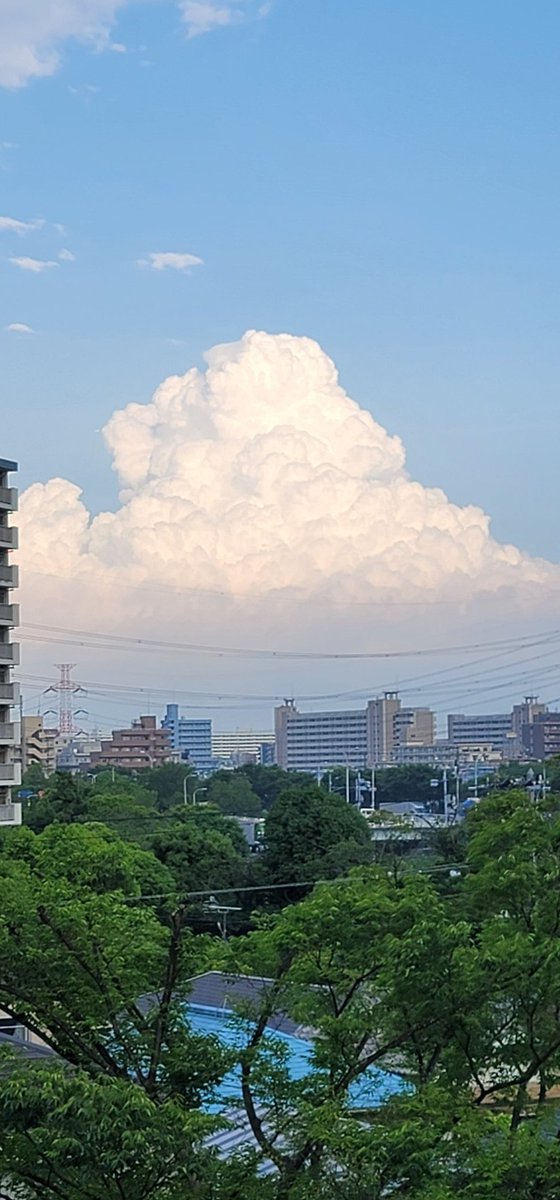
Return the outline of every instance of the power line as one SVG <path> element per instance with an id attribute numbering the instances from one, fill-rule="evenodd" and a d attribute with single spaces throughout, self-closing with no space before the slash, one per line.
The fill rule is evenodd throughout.
<path id="1" fill-rule="evenodd" d="M 62 644 L 78 644 L 101 649 L 112 649 L 116 646 L 123 649 L 141 649 L 151 651 L 211 655 L 260 659 L 331 661 L 358 661 L 381 660 L 431 656 L 452 653 L 468 653 L 483 649 L 496 649 L 502 647 L 528 648 L 554 641 L 560 637 L 560 630 L 554 630 L 538 635 L 527 635 L 515 638 L 402 650 L 337 652 L 293 651 L 273 649 L 229 647 L 151 639 L 84 630 L 78 630 L 26 622 L 21 628 L 23 637 L 28 640 L 61 643 L 49 635 L 56 635 L 64 639 Z M 32 630 L 31 634 L 26 634 L 24 630 Z"/>

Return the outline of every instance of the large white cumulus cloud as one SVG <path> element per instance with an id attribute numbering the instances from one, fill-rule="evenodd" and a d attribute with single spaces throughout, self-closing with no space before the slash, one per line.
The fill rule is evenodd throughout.
<path id="1" fill-rule="evenodd" d="M 541 588 L 560 586 L 560 569 L 492 539 L 487 516 L 478 508 L 453 505 L 441 490 L 422 486 L 407 476 L 403 446 L 342 390 L 334 364 L 316 342 L 306 338 L 249 331 L 236 343 L 216 347 L 207 354 L 207 369 L 165 379 L 149 404 L 131 404 L 111 417 L 103 433 L 122 486 L 120 508 L 90 519 L 75 484 L 59 479 L 30 487 L 21 501 L 21 553 L 30 570 L 90 581 L 92 588 L 114 580 L 124 588 L 158 584 L 179 589 L 223 592 L 250 603 L 269 594 L 304 597 L 314 594 L 344 600 L 452 597 L 465 602 L 484 593 L 534 594 Z"/>

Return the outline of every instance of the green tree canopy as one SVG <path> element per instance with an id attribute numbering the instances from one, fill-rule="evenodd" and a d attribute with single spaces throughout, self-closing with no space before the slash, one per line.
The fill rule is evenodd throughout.
<path id="1" fill-rule="evenodd" d="M 328 794 L 313 785 L 305 788 L 290 787 L 280 795 L 266 815 L 264 863 L 273 882 L 288 882 L 332 877 L 345 872 L 352 866 L 371 861 L 371 838 L 367 823 L 359 813 L 334 793 Z"/>
<path id="2" fill-rule="evenodd" d="M 238 771 L 220 770 L 210 777 L 205 783 L 206 791 L 203 798 L 206 802 L 217 806 L 225 814 L 251 817 L 260 815 L 262 809 L 259 797 L 253 790 L 247 776 Z"/>

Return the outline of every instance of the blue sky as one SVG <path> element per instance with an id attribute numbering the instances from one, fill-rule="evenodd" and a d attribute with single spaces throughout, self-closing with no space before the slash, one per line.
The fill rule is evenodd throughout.
<path id="1" fill-rule="evenodd" d="M 174 2 L 125 3 L 110 30 L 125 53 L 60 38 L 61 65 L 53 74 L 1 92 L 1 212 L 18 219 L 42 218 L 47 224 L 23 237 L 1 232 L 0 326 L 26 322 L 36 335 L 1 334 L 2 453 L 21 459 L 23 483 L 60 474 L 81 484 L 92 511 L 115 504 L 116 484 L 98 430 L 117 406 L 146 399 L 165 376 L 200 363 L 203 350 L 254 328 L 311 335 L 334 357 L 348 392 L 405 441 L 411 473 L 424 483 L 441 485 L 458 503 L 477 502 L 492 514 L 495 535 L 557 560 L 555 487 L 560 413 L 558 394 L 558 57 L 560 10 L 557 4 L 450 3 L 365 0 L 276 0 L 268 14 L 188 39 Z M 139 267 L 138 258 L 162 251 L 189 253 L 205 260 L 188 274 Z M 77 258 L 38 274 L 18 269 L 7 259 L 24 255 L 55 261 L 64 246 Z"/>

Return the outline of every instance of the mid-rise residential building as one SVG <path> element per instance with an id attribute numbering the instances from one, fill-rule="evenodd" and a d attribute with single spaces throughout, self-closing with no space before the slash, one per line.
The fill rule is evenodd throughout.
<path id="1" fill-rule="evenodd" d="M 364 709 L 301 713 L 292 699 L 275 709 L 275 727 L 278 764 L 288 770 L 316 771 L 331 765 L 346 765 L 356 768 L 396 763 L 407 760 L 406 749 L 433 746 L 435 738 L 435 716 L 428 708 L 404 708 L 396 691 L 370 701 Z"/>
<path id="2" fill-rule="evenodd" d="M 204 774 L 209 772 L 213 769 L 212 719 L 198 719 L 181 717 L 178 704 L 167 704 L 165 716 L 162 721 L 162 728 L 168 731 L 171 746 L 174 752 L 183 760 L 188 761 L 199 773 Z"/>
<path id="3" fill-rule="evenodd" d="M 237 729 L 232 731 L 214 733 L 212 737 L 212 752 L 215 766 L 219 767 L 224 765 L 235 767 L 250 763 L 270 764 L 275 758 L 275 734 L 268 731 L 262 732 L 244 729 Z"/>
<path id="4" fill-rule="evenodd" d="M 128 729 L 113 730 L 111 739 L 102 739 L 101 749 L 91 755 L 91 767 L 107 766 L 135 770 L 158 766 L 175 759 L 168 730 L 158 727 L 156 716 L 140 716 Z"/>
<path id="5" fill-rule="evenodd" d="M 513 706 L 512 717 L 512 728 L 515 735 L 521 740 L 523 726 L 532 724 L 536 718 L 548 712 L 548 705 L 539 701 L 537 696 L 526 696 L 522 703 Z"/>
<path id="6" fill-rule="evenodd" d="M 503 752 L 506 748 L 513 732 L 513 720 L 512 713 L 496 713 L 492 714 L 476 714 L 472 715 L 458 714 L 448 714 L 448 739 L 450 743 L 457 745 L 465 745 L 469 743 L 483 744 L 490 744 L 494 750 Z"/>
<path id="7" fill-rule="evenodd" d="M 527 752 L 528 756 L 542 761 L 560 754 L 560 712 L 547 712 L 536 714 L 533 721 L 524 725 L 522 729 L 522 740 Z"/>
<path id="8" fill-rule="evenodd" d="M 52 774 L 57 768 L 57 746 L 58 730 L 45 726 L 43 716 L 39 714 L 24 716 L 21 721 L 21 759 L 22 773 L 32 766 L 37 766 L 42 770 L 45 776 Z"/>
<path id="9" fill-rule="evenodd" d="M 432 746 L 435 741 L 435 715 L 428 707 L 421 708 L 400 708 L 393 714 L 393 760 L 398 761 L 398 750 L 411 746 Z"/>
<path id="10" fill-rule="evenodd" d="M 14 801 L 13 789 L 21 783 L 21 765 L 16 760 L 17 727 L 13 720 L 12 711 L 19 698 L 19 689 L 13 678 L 13 668 L 19 664 L 19 645 L 12 640 L 13 629 L 19 625 L 19 606 L 13 603 L 12 594 L 18 583 L 18 570 L 12 560 L 12 554 L 18 544 L 17 529 L 13 523 L 12 514 L 18 510 L 18 496 L 16 488 L 11 485 L 11 477 L 17 470 L 17 464 L 10 460 L 0 459 L 0 824 L 21 824 L 21 804 Z"/>
<path id="11" fill-rule="evenodd" d="M 527 696 L 522 703 L 514 705 L 512 715 L 512 754 L 518 758 L 532 753 L 533 741 L 531 727 L 536 720 L 548 712 L 548 706 L 544 703 L 540 702 L 536 696 Z"/>

